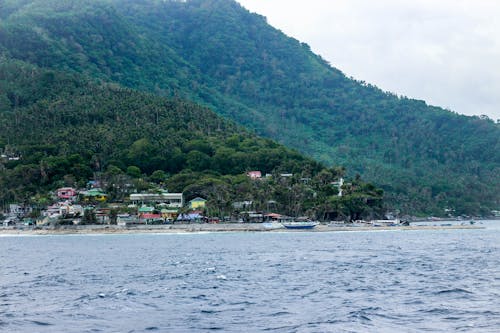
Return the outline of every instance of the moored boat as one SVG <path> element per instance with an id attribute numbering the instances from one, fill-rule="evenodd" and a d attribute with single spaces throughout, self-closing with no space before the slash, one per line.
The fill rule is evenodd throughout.
<path id="1" fill-rule="evenodd" d="M 279 229 L 283 228 L 283 225 L 281 223 L 275 222 L 267 222 L 262 224 L 264 228 L 270 230 Z"/>
<path id="2" fill-rule="evenodd" d="M 303 222 L 287 222 L 282 223 L 283 226 L 288 229 L 311 229 L 315 227 L 315 226 L 319 224 L 316 222 L 305 221 Z"/>
<path id="3" fill-rule="evenodd" d="M 401 221 L 398 219 L 391 219 L 389 220 L 374 220 L 370 221 L 371 226 L 376 226 L 374 227 L 383 226 L 396 226 L 400 225 Z"/>

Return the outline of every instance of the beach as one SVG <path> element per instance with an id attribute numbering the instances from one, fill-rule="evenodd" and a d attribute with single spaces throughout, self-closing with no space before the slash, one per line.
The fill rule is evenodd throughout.
<path id="1" fill-rule="evenodd" d="M 428 230 L 478 229 L 484 229 L 484 227 L 475 225 L 438 225 L 396 226 L 331 226 L 324 224 L 319 224 L 315 228 L 307 230 L 293 230 L 282 228 L 271 228 L 262 223 L 228 223 L 224 224 L 184 224 L 162 225 L 132 225 L 128 226 L 106 225 L 91 225 L 69 226 L 47 227 L 0 227 L 0 235 L 53 235 L 76 234 L 122 234 L 145 233 L 182 233 L 205 232 L 344 232 L 367 231 L 405 231 Z"/>

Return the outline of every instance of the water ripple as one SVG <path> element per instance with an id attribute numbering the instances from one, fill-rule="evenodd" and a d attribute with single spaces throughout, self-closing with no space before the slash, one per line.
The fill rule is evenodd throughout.
<path id="1" fill-rule="evenodd" d="M 13 255 L 0 257 L 0 332 L 131 332 L 162 331 L 175 333 L 216 331 L 233 332 L 382 332 L 386 333 L 447 332 L 496 332 L 500 326 L 500 228 L 496 230 L 395 233 L 268 233 L 173 235 L 147 235 L 47 237 L 5 237 L 0 244 L 0 254 L 8 248 Z"/>

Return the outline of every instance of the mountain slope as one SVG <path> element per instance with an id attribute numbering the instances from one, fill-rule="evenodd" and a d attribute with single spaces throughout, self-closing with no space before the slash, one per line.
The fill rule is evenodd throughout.
<path id="1" fill-rule="evenodd" d="M 171 100 L 109 84 L 98 85 L 88 80 L 83 80 L 77 75 L 68 75 L 53 71 L 42 70 L 21 62 L 0 58 L 0 123 L 0 147 L 4 156 L 22 156 L 21 160 L 13 160 L 7 163 L 7 169 L 18 175 L 12 178 L 4 177 L 8 185 L 2 187 L 1 196 L 8 190 L 22 183 L 26 185 L 31 194 L 52 188 L 69 175 L 76 182 L 87 181 L 96 172 L 105 172 L 110 167 L 124 171 L 130 166 L 137 167 L 148 176 L 158 169 L 171 174 L 177 174 L 187 170 L 194 172 L 206 171 L 216 175 L 238 175 L 250 170 L 260 170 L 264 172 L 307 172 L 312 175 L 322 170 L 323 166 L 311 159 L 267 139 L 262 139 L 221 118 L 209 110 L 181 100 Z"/>
<path id="2" fill-rule="evenodd" d="M 477 214 L 498 207 L 500 187 L 500 132 L 498 125 L 486 119 L 461 116 L 437 107 L 430 107 L 423 102 L 395 96 L 368 84 L 350 79 L 311 52 L 308 46 L 288 37 L 268 25 L 263 17 L 251 14 L 232 0 L 142 1 L 113 0 L 73 1 L 38 0 L 34 1 L 0 1 L 4 9 L 0 26 L 0 49 L 11 56 L 42 66 L 85 73 L 90 76 L 162 95 L 186 97 L 211 107 L 218 113 L 254 130 L 330 164 L 341 164 L 384 187 L 392 204 L 404 212 L 422 212 L 441 215 L 447 207 L 458 213 Z"/>
<path id="3" fill-rule="evenodd" d="M 344 174 L 342 169 L 328 169 L 319 163 L 268 139 L 262 139 L 223 119 L 207 109 L 179 99 L 168 99 L 123 88 L 114 84 L 97 84 L 78 75 L 71 75 L 0 57 L 0 186 L 0 207 L 10 202 L 21 202 L 41 208 L 52 202 L 50 192 L 61 186 L 84 187 L 89 179 L 98 180 L 113 201 L 125 200 L 131 192 L 167 188 L 172 192 L 183 192 L 187 201 L 202 195 L 208 202 L 207 215 L 223 217 L 239 212 L 232 204 L 243 200 L 252 202 L 252 208 L 262 211 L 273 211 L 294 216 L 310 216 L 318 219 L 339 218 L 350 220 L 380 217 L 384 211 L 382 190 L 357 178 L 344 187 L 342 197 L 338 196 L 336 187 L 331 184 Z M 244 173 L 251 170 L 259 170 L 272 176 L 259 180 L 253 180 Z M 279 176 L 283 173 L 292 173 L 292 176 Z"/>

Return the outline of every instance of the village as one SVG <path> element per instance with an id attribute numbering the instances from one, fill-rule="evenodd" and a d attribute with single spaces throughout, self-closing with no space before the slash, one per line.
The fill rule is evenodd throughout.
<path id="1" fill-rule="evenodd" d="M 52 203 L 43 207 L 34 205 L 18 203 L 8 204 L 3 214 L 2 227 L 46 227 L 80 225 L 113 225 L 122 226 L 206 223 L 214 224 L 221 223 L 264 223 L 297 221 L 308 221 L 308 217 L 293 217 L 280 214 L 271 210 L 276 203 L 272 200 L 267 201 L 267 211 L 257 211 L 252 200 L 235 201 L 231 203 L 230 214 L 223 216 L 214 216 L 210 213 L 209 200 L 198 196 L 186 199 L 184 193 L 172 193 L 164 188 L 156 188 L 138 193 L 134 189 L 130 189 L 130 193 L 123 200 L 113 201 L 110 195 L 101 189 L 106 185 L 97 180 L 90 180 L 85 188 L 63 187 L 56 189 L 52 194 Z M 251 181 L 260 181 L 273 176 L 269 174 L 263 176 L 260 171 L 250 171 L 245 174 Z M 338 195 L 342 196 L 343 179 L 331 184 L 338 189 Z M 293 174 L 286 173 L 278 175 L 283 178 L 291 178 Z"/>

